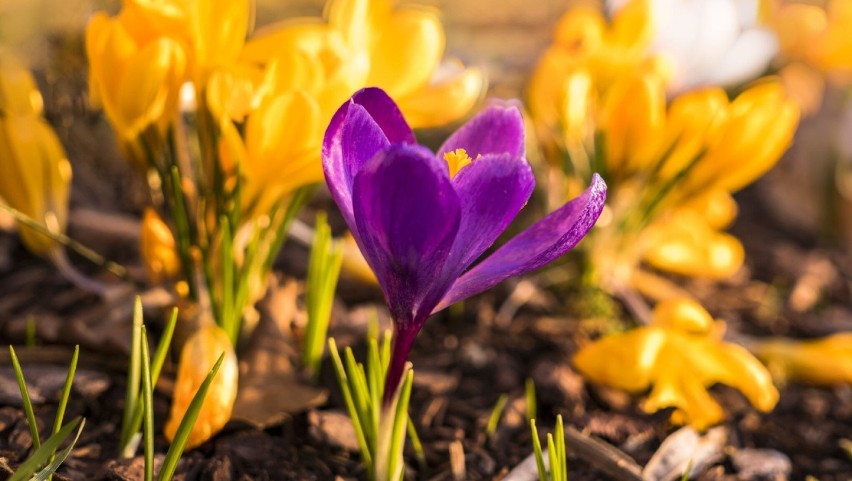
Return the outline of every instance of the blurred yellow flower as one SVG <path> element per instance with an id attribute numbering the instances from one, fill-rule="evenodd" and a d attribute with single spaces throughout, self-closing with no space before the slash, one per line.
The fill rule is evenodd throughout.
<path id="1" fill-rule="evenodd" d="M 360 87 L 377 86 L 388 92 L 400 106 L 406 118 L 414 128 L 437 126 L 458 119 L 470 110 L 483 93 L 484 81 L 482 70 L 465 67 L 453 59 L 442 63 L 445 44 L 445 35 L 436 10 L 417 6 L 403 6 L 395 8 L 390 0 L 330 0 L 326 6 L 325 23 L 313 19 L 291 20 L 257 35 L 247 43 L 243 56 L 247 60 L 265 64 L 276 58 L 283 65 L 294 66 L 282 71 L 289 72 L 285 83 L 305 88 L 319 102 L 321 123 L 325 125 L 337 107 Z"/>
<path id="2" fill-rule="evenodd" d="M 839 384 L 852 384 L 852 333 L 839 333 L 824 338 L 802 341 L 784 338 L 769 339 L 758 342 L 755 347 L 756 354 L 767 367 L 778 383 L 797 382 L 825 386 L 831 386 Z"/>
<path id="3" fill-rule="evenodd" d="M 573 177 L 565 183 L 570 196 L 577 178 L 588 178 L 595 170 L 603 175 L 609 186 L 608 209 L 587 244 L 598 281 L 605 289 L 618 290 L 631 282 L 635 268 L 643 261 L 660 269 L 690 276 L 726 278 L 738 270 L 743 261 L 743 248 L 737 239 L 721 232 L 736 216 L 736 205 L 729 195 L 749 184 L 771 168 L 790 144 L 800 113 L 778 79 L 764 79 L 749 86 L 732 101 L 721 88 L 705 87 L 667 99 L 671 71 L 666 61 L 651 53 L 652 24 L 646 0 L 630 1 L 607 22 L 597 10 L 580 7 L 570 10 L 559 23 L 553 44 L 540 61 L 530 84 L 529 102 L 537 132 L 551 165 Z"/>
<path id="4" fill-rule="evenodd" d="M 641 406 L 648 413 L 673 407 L 672 422 L 679 424 L 687 424 L 702 431 L 724 419 L 723 409 L 706 390 L 717 382 L 737 389 L 759 410 L 768 412 L 775 406 L 779 395 L 773 384 L 770 374 L 759 361 L 741 346 L 721 341 L 725 324 L 714 320 L 700 305 L 688 299 L 674 299 L 659 303 L 654 310 L 652 324 L 626 332 L 608 335 L 580 349 L 573 358 L 574 365 L 589 381 L 640 394 L 650 388 L 650 393 Z"/>
<path id="5" fill-rule="evenodd" d="M 810 2 L 774 0 L 768 3 L 767 21 L 779 38 L 781 53 L 777 61 L 780 73 L 791 96 L 795 98 L 806 114 L 814 113 L 820 107 L 826 79 L 832 84 L 847 85 L 852 81 L 852 38 L 848 35 L 852 25 L 852 3 L 847 0 L 829 0 L 822 5 Z"/>
<path id="6" fill-rule="evenodd" d="M 45 226 L 52 233 L 63 234 L 67 223 L 71 168 L 61 143 L 52 129 L 41 117 L 42 109 L 42 98 L 29 71 L 13 59 L 5 56 L 0 58 L 0 173 L 0 198 L 12 207 Z M 45 235 L 21 224 L 20 233 L 24 245 L 34 253 L 46 257 L 53 257 L 61 246 Z"/>
<path id="7" fill-rule="evenodd" d="M 149 281 L 156 285 L 180 274 L 180 260 L 176 248 L 175 239 L 168 225 L 164 222 L 153 208 L 147 207 L 144 212 L 141 224 L 140 243 L 140 251 Z"/>
<path id="8" fill-rule="evenodd" d="M 192 399 L 221 354 L 225 352 L 225 358 L 216 376 L 211 383 L 196 422 L 188 438 L 187 448 L 198 446 L 210 438 L 222 428 L 230 418 L 233 406 L 236 399 L 238 383 L 238 365 L 233 346 L 227 334 L 218 326 L 210 324 L 200 328 L 188 339 L 182 349 L 169 418 L 164 427 L 164 433 L 169 441 L 173 440 L 179 425 Z"/>

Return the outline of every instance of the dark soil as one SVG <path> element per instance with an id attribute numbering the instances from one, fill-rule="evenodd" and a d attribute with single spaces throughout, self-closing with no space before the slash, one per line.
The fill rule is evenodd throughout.
<path id="1" fill-rule="evenodd" d="M 513 314 L 510 294 L 517 281 L 430 320 L 418 339 L 412 357 L 416 372 L 411 411 L 427 457 L 422 467 L 408 448 L 409 480 L 500 479 L 531 453 L 531 441 L 525 418 L 524 382 L 529 377 L 536 383 L 538 423 L 548 431 L 556 414 L 562 414 L 567 424 L 617 447 L 643 466 L 674 427 L 668 423 L 666 411 L 649 416 L 638 409 L 636 400 L 622 393 L 589 385 L 570 367 L 569 359 L 578 342 L 620 320 L 595 317 L 594 297 L 577 292 L 539 293 Z M 17 349 L 30 383 L 61 375 L 70 357 L 70 343 L 82 343 L 81 368 L 66 418 L 86 417 L 86 428 L 72 456 L 59 471 L 60 479 L 140 479 L 142 459 L 118 460 L 116 446 L 124 395 L 123 364 L 129 315 L 118 316 L 95 336 L 82 326 L 103 315 L 105 303 L 66 284 L 47 265 L 27 254 L 11 237 L 0 237 L 10 248 L 14 264 L 6 268 L 0 288 L 0 342 L 21 344 L 25 315 L 34 314 L 41 346 Z M 715 315 L 728 320 L 731 329 L 751 335 L 813 336 L 847 328 L 852 321 L 848 305 L 849 261 L 841 252 L 789 241 L 748 208 L 735 230 L 747 243 L 749 267 L 734 280 L 719 286 L 702 283 L 685 283 Z M 286 480 L 363 479 L 363 473 L 344 431 L 332 423 L 344 409 L 330 372 L 324 372 L 320 383 L 332 393 L 328 402 L 316 411 L 298 413 L 264 430 L 232 422 L 221 434 L 185 456 L 179 469 L 181 480 L 267 479 Z M 726 454 L 697 479 L 786 479 L 746 477 L 733 460 L 745 448 L 773 449 L 785 454 L 792 462 L 791 479 L 848 480 L 852 475 L 852 460 L 840 441 L 852 435 L 852 386 L 822 389 L 794 385 L 783 388 L 781 400 L 773 412 L 765 415 L 754 411 L 736 391 L 718 385 L 713 392 L 729 410 Z M 0 397 L 0 460 L 13 467 L 26 458 L 31 444 L 26 421 L 18 400 Z M 788 299 L 809 263 L 827 260 L 834 274 L 815 306 L 801 313 L 790 307 Z M 347 321 L 366 306 L 379 305 L 370 290 L 350 289 L 343 283 L 344 305 L 332 333 L 343 337 L 359 330 Z M 59 387 L 44 380 L 36 409 L 43 434 L 51 424 Z M 571 457 L 569 469 L 572 480 L 611 479 L 595 469 L 587 458 Z M 485 435 L 485 425 L 499 395 L 509 394 L 508 405 L 495 436 Z M 156 400 L 158 427 L 166 419 L 170 381 L 161 381 Z M 284 268 L 291 269 L 304 254 L 299 246 L 289 245 L 284 256 Z M 10 369 L 1 367 L 0 380 L 11 383 Z M 166 440 L 158 438 L 158 452 L 166 452 Z M 578 317 L 578 307 L 590 314 Z M 13 383 L 4 392 L 16 392 Z"/>

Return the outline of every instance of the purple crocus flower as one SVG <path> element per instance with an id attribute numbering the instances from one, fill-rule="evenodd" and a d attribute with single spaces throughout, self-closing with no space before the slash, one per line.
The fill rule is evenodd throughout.
<path id="1" fill-rule="evenodd" d="M 359 91 L 336 112 L 326 132 L 322 151 L 323 167 L 328 187 L 357 243 L 383 290 L 394 324 L 393 351 L 385 386 L 385 401 L 394 395 L 415 337 L 429 316 L 452 304 L 489 289 L 509 277 L 524 274 L 553 261 L 575 246 L 590 230 L 601 213 L 606 196 L 606 185 L 596 173 L 585 192 L 514 237 L 488 257 L 470 267 L 495 241 L 529 199 L 536 181 L 525 157 L 523 117 L 515 106 L 489 106 L 450 136 L 436 154 L 418 143 L 395 102 L 381 89 L 369 88 Z"/>

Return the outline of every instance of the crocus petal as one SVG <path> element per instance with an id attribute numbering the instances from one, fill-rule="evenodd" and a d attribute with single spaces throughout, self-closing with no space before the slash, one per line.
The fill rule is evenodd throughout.
<path id="1" fill-rule="evenodd" d="M 388 301 L 391 314 L 397 323 L 423 323 L 453 280 L 442 275 L 447 258 L 459 227 L 460 212 L 459 199 L 450 180 L 446 163 L 421 146 L 395 145 L 377 154 L 354 178 L 353 203 L 355 219 L 360 236 L 359 246 L 376 275 Z"/>
<path id="2" fill-rule="evenodd" d="M 479 155 L 507 153 L 514 157 L 523 157 L 525 149 L 524 140 L 524 123 L 520 111 L 514 106 L 491 105 L 475 116 L 447 139 L 438 152 L 438 157 L 442 157 L 446 153 L 460 148 L 465 150 L 470 157 L 475 159 Z"/>
<path id="3" fill-rule="evenodd" d="M 340 107 L 333 117 L 326 132 L 322 150 L 323 168 L 329 188 L 349 227 L 357 237 L 358 235 L 354 220 L 352 205 L 353 178 L 376 153 L 391 144 L 402 143 L 415 143 L 414 135 L 395 103 L 381 89 L 369 88 L 360 91 Z"/>
<path id="4" fill-rule="evenodd" d="M 447 266 L 455 270 L 456 277 L 489 247 L 508 226 L 528 200 L 534 188 L 535 180 L 531 167 L 525 159 L 507 154 L 489 154 L 464 167 L 453 179 L 453 184 L 459 197 L 462 212 L 459 230 Z"/>
<path id="5" fill-rule="evenodd" d="M 564 254 L 578 243 L 594 225 L 602 210 L 606 196 L 606 183 L 595 173 L 590 185 L 584 193 L 525 230 L 458 279 L 447 293 L 433 312 L 436 312 L 454 303 L 484 291 L 510 277 L 524 274 L 551 262 Z"/>

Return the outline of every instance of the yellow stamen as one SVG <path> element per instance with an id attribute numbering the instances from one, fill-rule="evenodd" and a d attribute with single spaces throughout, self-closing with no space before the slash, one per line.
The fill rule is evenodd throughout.
<path id="1" fill-rule="evenodd" d="M 459 148 L 453 151 L 447 152 L 444 156 L 444 160 L 448 163 L 450 175 L 451 178 L 455 176 L 461 169 L 469 164 L 473 161 L 464 149 Z"/>

